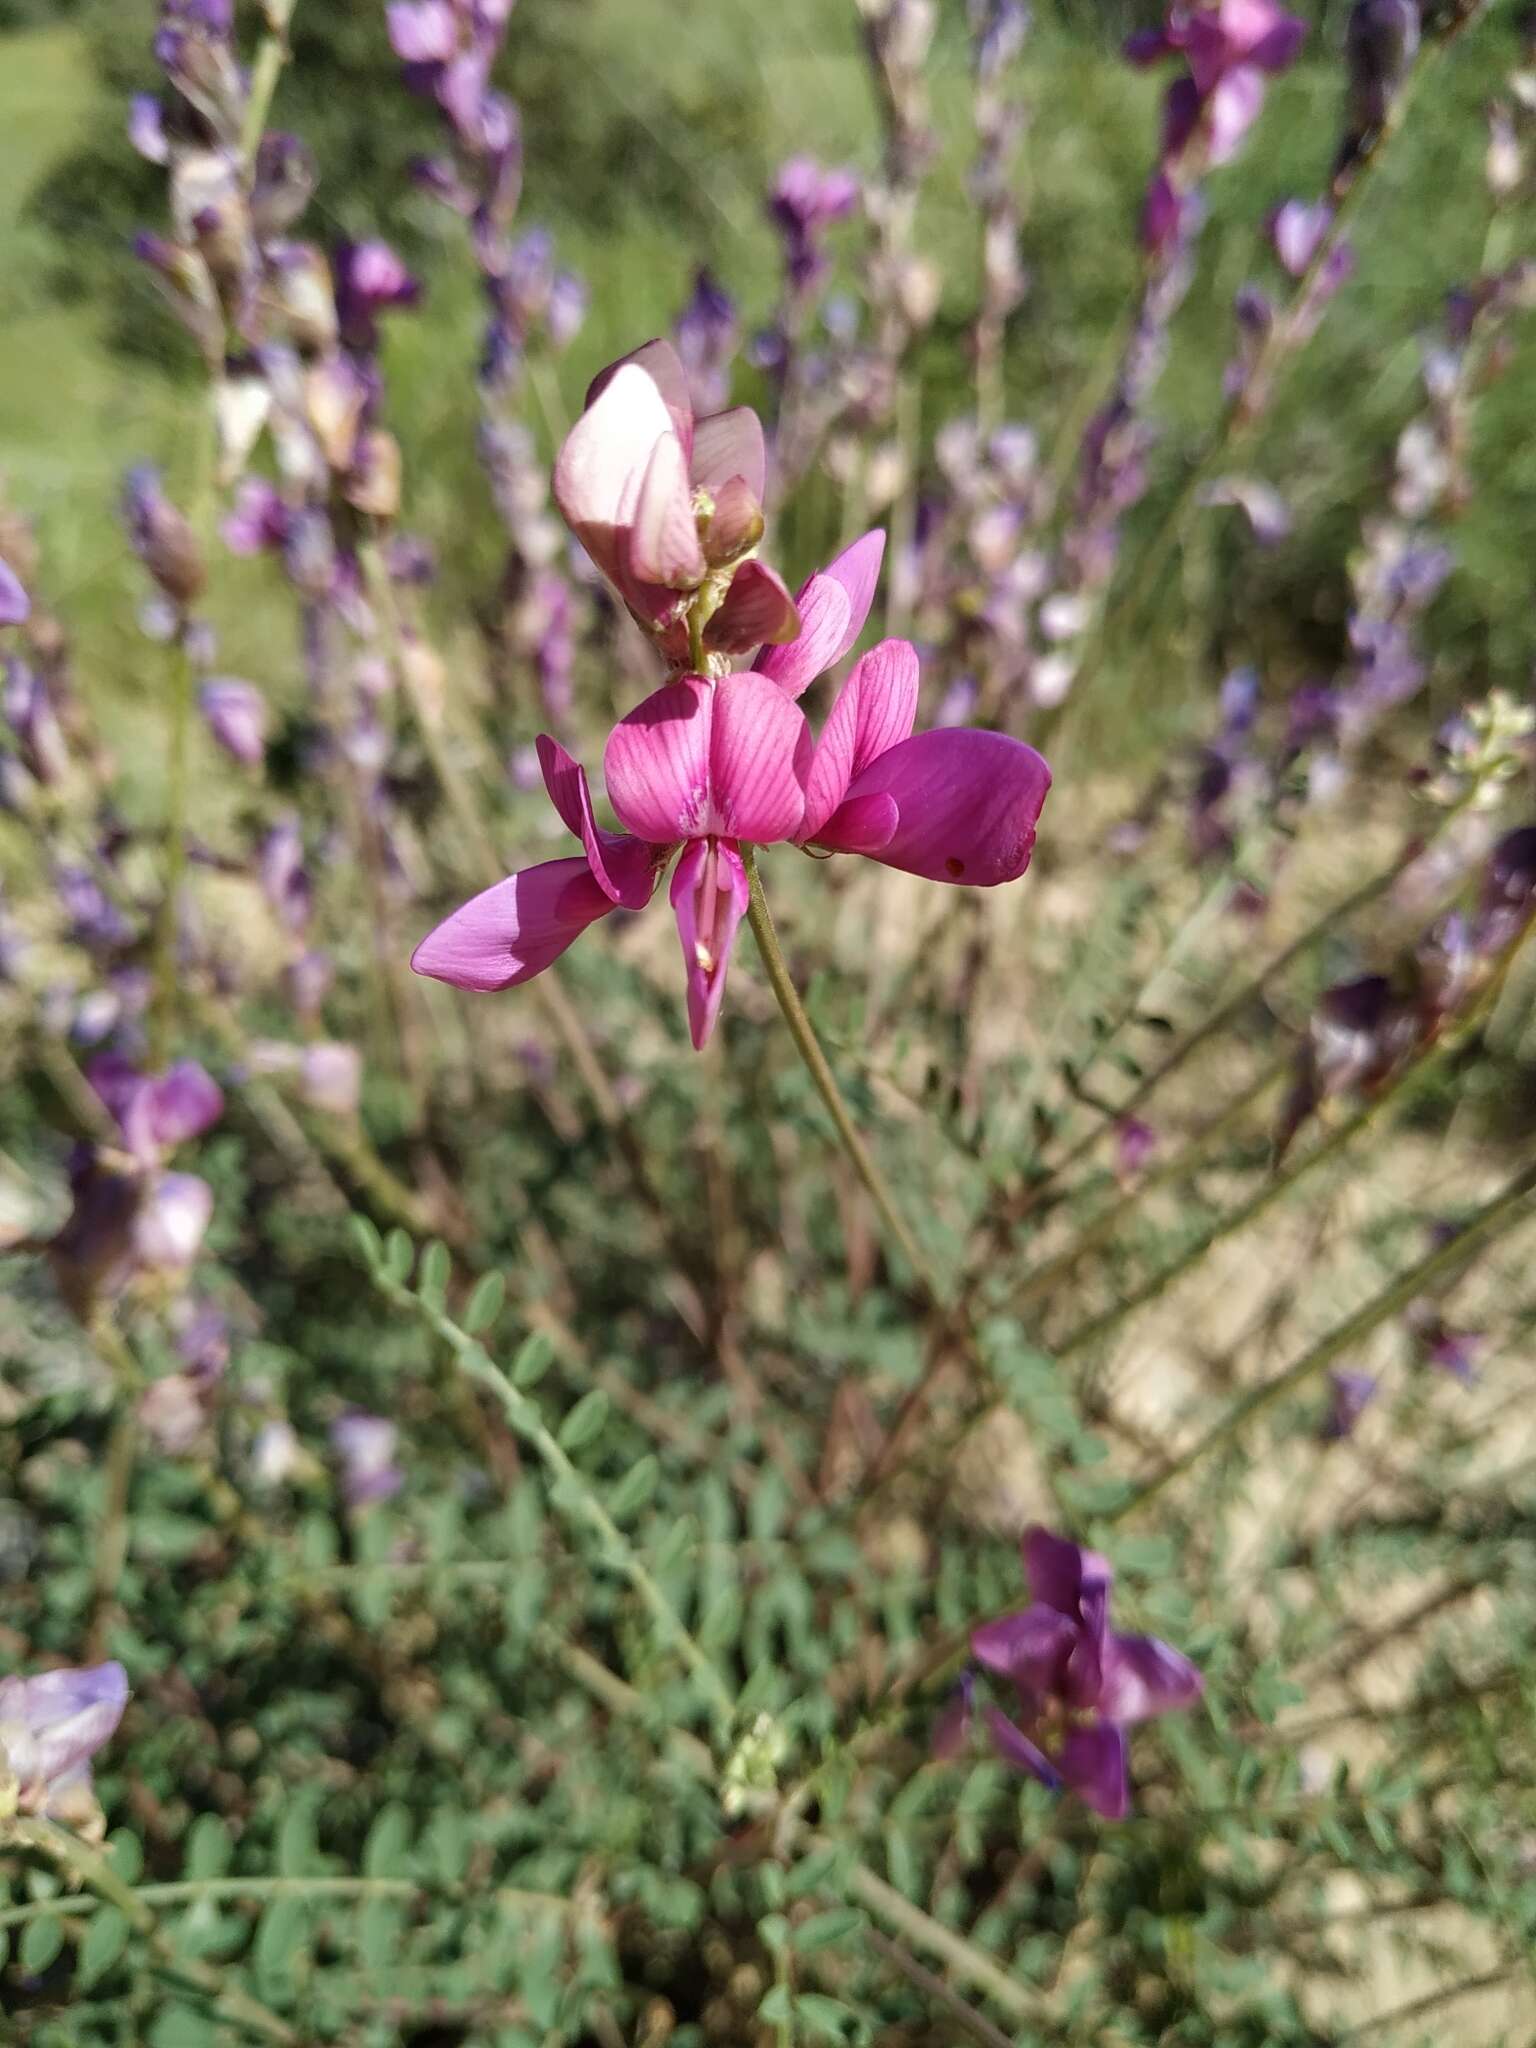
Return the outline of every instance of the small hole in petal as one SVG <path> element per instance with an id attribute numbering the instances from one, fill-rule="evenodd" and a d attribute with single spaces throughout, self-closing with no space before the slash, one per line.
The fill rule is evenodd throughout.
<path id="1" fill-rule="evenodd" d="M 958 879 L 964 875 L 965 869 L 964 861 L 955 857 L 948 857 L 945 863 L 946 871 L 951 877 Z"/>

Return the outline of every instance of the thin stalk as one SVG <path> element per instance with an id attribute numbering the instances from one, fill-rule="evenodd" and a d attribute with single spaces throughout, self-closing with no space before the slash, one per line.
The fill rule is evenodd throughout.
<path id="1" fill-rule="evenodd" d="M 942 1311 L 946 1302 L 926 1257 L 901 1214 L 885 1178 L 853 1120 L 784 961 L 762 886 L 754 847 L 742 849 L 750 890 L 748 919 L 772 989 L 799 1054 L 831 1118 L 842 1149 L 876 1207 L 887 1230 L 931 1304 Z"/>
<path id="2" fill-rule="evenodd" d="M 166 1968 L 207 1997 L 227 2018 L 268 2040 L 299 2048 L 299 2037 L 280 2017 L 255 1998 L 229 1982 L 221 1971 L 205 1961 L 184 1955 L 162 1931 L 152 1907 L 119 1876 L 107 1857 L 65 1830 L 45 1820 L 10 1823 L 9 1838 L 47 1857 L 79 1884 L 89 1889 L 101 1902 L 117 1908 Z"/>
<path id="3" fill-rule="evenodd" d="M 1197 1264 L 1214 1245 L 1249 1224 L 1301 1178 L 1339 1152 L 1388 1107 L 1403 1100 L 1483 1023 L 1498 1001 L 1512 967 L 1532 928 L 1528 924 L 1505 948 L 1457 1029 L 1421 1050 L 1395 1078 L 1293 1167 L 1275 1174 L 1250 1200 L 1225 1216 L 1172 1263 L 1115 1306 L 1076 1328 L 1054 1351 L 1058 1362 L 1108 1333 L 1130 1315 L 1153 1300 Z"/>
<path id="4" fill-rule="evenodd" d="M 1206 1148 L 1260 1098 L 1286 1069 L 1285 1058 L 1271 1062 L 1224 1110 L 1201 1126 L 1170 1160 L 1139 1177 L 1135 1184 L 1084 1226 L 1064 1250 L 1029 1272 L 1006 1296 L 1007 1305 L 1014 1309 L 1042 1294 L 1112 1236 L 1122 1219 L 1153 1190 L 1183 1176 Z"/>
<path id="5" fill-rule="evenodd" d="M 1472 1217 L 1453 1239 L 1395 1280 L 1280 1373 L 1242 1397 L 1203 1437 L 1118 1507 L 1108 1511 L 1104 1519 L 1114 1522 L 1141 1510 L 1212 1451 L 1236 1437 L 1254 1417 L 1358 1346 L 1375 1328 L 1407 1307 L 1408 1303 L 1454 1273 L 1502 1233 L 1524 1220 L 1536 1207 L 1536 1167 L 1526 1167 Z"/>
<path id="6" fill-rule="evenodd" d="M 594 1490 L 549 1429 L 538 1406 L 512 1384 L 482 1345 L 441 1309 L 397 1281 L 377 1267 L 372 1276 L 379 1290 L 399 1307 L 416 1314 L 447 1345 L 461 1372 L 495 1397 L 512 1429 L 536 1450 L 554 1480 L 550 1498 L 556 1506 L 588 1525 L 611 1566 L 626 1578 L 651 1615 L 660 1633 L 678 1652 L 709 1698 L 721 1738 L 727 1738 L 735 1718 L 736 1702 L 714 1662 L 699 1645 Z"/>
<path id="7" fill-rule="evenodd" d="M 1079 1163 L 1116 1124 L 1138 1113 L 1153 1093 L 1195 1053 L 1234 1021 L 1261 996 L 1266 986 L 1294 963 L 1296 959 L 1344 921 L 1381 895 L 1403 870 L 1403 859 L 1398 859 L 1318 918 L 1214 1011 L 1196 1029 L 1144 1076 L 1127 1099 L 1085 1133 L 1043 1178 L 1030 1185 L 1015 1212 L 1015 1218 L 1032 1211 L 1047 1189 Z M 1426 844 L 1426 849 L 1440 834 L 1443 824 Z"/>
<path id="8" fill-rule="evenodd" d="M 192 661 L 188 648 L 187 620 L 182 620 L 172 643 L 167 768 L 164 878 L 154 943 L 154 991 L 150 1025 L 151 1067 L 163 1070 L 170 1057 L 178 995 L 178 947 L 181 897 L 185 885 L 189 755 L 194 694 Z"/>
<path id="9" fill-rule="evenodd" d="M 268 31 L 261 41 L 252 71 L 251 84 L 240 137 L 240 149 L 248 183 L 253 178 L 255 161 L 279 78 L 290 56 L 288 33 L 297 0 L 264 0 Z"/>

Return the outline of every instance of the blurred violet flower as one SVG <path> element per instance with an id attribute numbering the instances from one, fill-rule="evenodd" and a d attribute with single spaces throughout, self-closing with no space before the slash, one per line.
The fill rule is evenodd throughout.
<path id="1" fill-rule="evenodd" d="M 849 215 L 860 201 L 861 184 L 851 169 L 824 169 L 807 156 L 797 156 L 783 163 L 769 191 L 768 212 L 783 241 L 786 271 L 792 290 L 801 295 L 820 279 L 828 266 L 822 241 L 828 227 Z"/>
<path id="2" fill-rule="evenodd" d="M 1278 260 L 1292 278 L 1299 279 L 1305 275 L 1323 242 L 1333 218 L 1333 208 L 1324 203 L 1312 205 L 1293 198 L 1284 202 L 1272 212 L 1268 224 L 1269 237 Z"/>
<path id="3" fill-rule="evenodd" d="M 140 1161 L 151 1162 L 210 1128 L 222 1114 L 225 1100 L 217 1084 L 197 1062 L 183 1059 L 156 1076 L 145 1074 L 120 1053 L 103 1053 L 92 1060 L 86 1071 L 89 1082 L 121 1127 L 128 1150 Z"/>
<path id="4" fill-rule="evenodd" d="M 342 244 L 333 261 L 336 305 L 342 340 L 348 347 L 366 356 L 374 353 L 378 343 L 378 315 L 384 311 L 414 306 L 421 297 L 421 285 L 386 243 L 376 239 Z"/>
<path id="5" fill-rule="evenodd" d="M 87 1828 L 100 1818 L 91 1781 L 90 1760 L 116 1732 L 129 1696 L 126 1675 L 120 1663 L 108 1662 L 92 1667 L 53 1670 L 30 1677 L 10 1676 L 0 1679 L 0 1808 L 46 1817 L 69 1827 Z"/>
<path id="6" fill-rule="evenodd" d="M 693 293 L 674 324 L 673 340 L 688 380 L 690 400 L 696 416 L 722 411 L 729 398 L 729 365 L 739 343 L 740 327 L 735 304 L 706 267 L 696 271 Z"/>
<path id="7" fill-rule="evenodd" d="M 1348 172 L 1374 145 L 1417 55 L 1422 31 L 1419 0 L 1356 0 L 1346 24 L 1345 53 L 1348 81 L 1345 128 L 1335 169 L 1336 180 Z"/>
<path id="8" fill-rule="evenodd" d="M 1021 1546 L 1033 1604 L 1021 1611 L 981 1625 L 971 1634 L 971 1654 L 984 1669 L 1013 1683 L 1018 1695 L 1013 1717 L 988 1704 L 982 1715 L 998 1755 L 1054 1790 L 1070 1788 L 1105 1819 L 1120 1820 L 1130 1811 L 1127 1730 L 1146 1719 L 1192 1706 L 1204 1690 L 1201 1675 L 1190 1661 L 1158 1638 L 1120 1634 L 1110 1629 L 1108 1615 L 1113 1572 L 1106 1559 L 1036 1525 L 1026 1532 Z M 941 1724 L 941 1738 L 950 1754 L 957 1752 L 970 1714 L 971 1698 L 963 1690 Z"/>
<path id="9" fill-rule="evenodd" d="M 266 699 L 255 685 L 237 678 L 212 678 L 200 687 L 199 704 L 213 739 L 241 765 L 257 769 L 264 762 L 267 719 Z"/>
<path id="10" fill-rule="evenodd" d="M 539 740 L 540 760 L 551 801 L 586 853 L 521 872 L 483 892 L 430 933 L 412 956 L 415 970 L 472 990 L 507 989 L 543 972 L 595 919 L 649 902 L 662 867 L 682 848 L 670 895 L 684 953 L 691 1041 L 702 1048 L 718 1015 L 732 946 L 749 897 L 739 842 L 792 843 L 857 854 L 942 883 L 992 886 L 1017 879 L 1027 869 L 1050 776 L 1044 760 L 1024 743 L 998 733 L 952 726 L 914 736 L 919 661 L 909 643 L 888 640 L 856 663 L 815 743 L 793 699 L 820 668 L 814 646 L 777 676 L 747 671 L 714 684 L 689 675 L 657 691 L 612 731 L 605 751 L 603 776 L 623 833 L 598 828 L 584 772 L 552 739 Z"/>
<path id="11" fill-rule="evenodd" d="M 22 583 L 6 561 L 0 556 L 0 627 L 24 624 L 30 615 L 30 602 Z"/>
<path id="12" fill-rule="evenodd" d="M 1352 1435 L 1365 1409 L 1378 1393 L 1378 1382 L 1374 1376 L 1354 1370 L 1337 1370 L 1330 1375 L 1330 1405 L 1320 1431 L 1326 1441 L 1342 1441 Z"/>
<path id="13" fill-rule="evenodd" d="M 1132 1117 L 1119 1119 L 1115 1127 L 1115 1169 L 1117 1177 L 1123 1184 L 1131 1184 L 1145 1171 L 1159 1148 L 1160 1140 L 1156 1131 L 1142 1120 Z"/>
<path id="14" fill-rule="evenodd" d="M 395 1461 L 399 1433 L 395 1424 L 384 1418 L 351 1408 L 331 1423 L 330 1435 L 331 1445 L 340 1463 L 343 1496 L 348 1507 L 359 1508 L 391 1498 L 404 1485 L 404 1474 Z"/>
<path id="15" fill-rule="evenodd" d="M 207 577 L 204 562 L 188 522 L 166 496 L 159 472 L 147 464 L 131 469 L 125 480 L 122 502 L 123 519 L 132 548 L 178 613 L 184 613 L 202 592 Z"/>
<path id="16" fill-rule="evenodd" d="M 287 931 L 296 935 L 306 929 L 313 911 L 313 890 L 304 857 L 302 835 L 297 817 L 293 814 L 277 819 L 264 838 L 257 855 L 258 876 L 265 899 Z"/>

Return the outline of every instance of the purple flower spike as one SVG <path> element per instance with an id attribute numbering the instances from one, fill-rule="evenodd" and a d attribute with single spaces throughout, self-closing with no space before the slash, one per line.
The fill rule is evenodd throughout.
<path id="1" fill-rule="evenodd" d="M 1003 1759 L 1054 1789 L 1070 1788 L 1104 1818 L 1121 1819 L 1129 1810 L 1126 1729 L 1145 1720 L 1193 1705 L 1203 1690 L 1201 1675 L 1187 1658 L 1157 1638 L 1117 1634 L 1107 1623 L 1112 1571 L 1104 1558 L 1035 1525 L 1023 1537 L 1024 1563 L 1034 1601 L 1030 1607 L 979 1626 L 971 1637 L 972 1652 L 980 1666 L 1014 1685 L 1019 1707 L 1012 1717 L 991 1704 L 982 1713 L 994 1746 Z M 970 1721 L 970 1689 L 947 1710 L 934 1739 L 942 1754 L 956 1753 Z M 1041 1744 L 1050 1736 L 1059 1740 L 1053 1755 Z"/>
<path id="2" fill-rule="evenodd" d="M 91 1668 L 54 1670 L 29 1678 L 13 1676 L 0 1679 L 0 1799 L 8 1787 L 13 1788 L 18 1810 L 74 1825 L 84 1825 L 96 1813 L 89 1761 L 115 1733 L 129 1696 L 126 1675 L 120 1663 L 108 1662 Z"/>
<path id="3" fill-rule="evenodd" d="M 200 707 L 214 740 L 238 762 L 247 767 L 258 768 L 264 761 L 267 714 L 266 700 L 253 684 L 234 678 L 216 678 L 204 683 L 199 694 Z"/>

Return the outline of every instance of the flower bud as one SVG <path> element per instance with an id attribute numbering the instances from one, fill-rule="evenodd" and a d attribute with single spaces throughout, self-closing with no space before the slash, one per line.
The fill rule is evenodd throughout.
<path id="1" fill-rule="evenodd" d="M 180 612 L 185 612 L 203 591 L 207 575 L 202 555 L 188 523 L 164 493 L 158 471 L 147 465 L 129 471 L 123 494 L 123 514 L 131 545 L 158 585 Z"/>
<path id="2" fill-rule="evenodd" d="M 264 761 L 267 706 L 261 692 L 251 683 L 235 678 L 215 678 L 203 684 L 199 696 L 200 707 L 215 742 L 242 765 L 258 769 Z"/>

